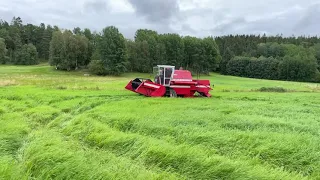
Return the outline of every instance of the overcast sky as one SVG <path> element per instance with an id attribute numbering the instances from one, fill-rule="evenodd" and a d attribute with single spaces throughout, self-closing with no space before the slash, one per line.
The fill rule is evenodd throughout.
<path id="1" fill-rule="evenodd" d="M 227 34 L 253 34 L 264 33 L 269 34 L 298 35 L 302 34 L 309 35 L 320 35 L 320 0 L 215 0 L 64 0 L 0 0 L 0 18 L 11 22 L 12 16 L 20 16 L 24 23 L 32 23 L 39 24 L 42 22 L 46 24 L 57 25 L 62 28 L 72 29 L 77 26 L 81 28 L 87 27 L 93 30 L 100 31 L 106 26 L 115 25 L 128 38 L 133 38 L 135 31 L 139 28 L 146 28 L 156 30 L 160 33 L 178 33 L 182 35 L 189 35 L 201 37 L 206 36 L 215 36 Z"/>

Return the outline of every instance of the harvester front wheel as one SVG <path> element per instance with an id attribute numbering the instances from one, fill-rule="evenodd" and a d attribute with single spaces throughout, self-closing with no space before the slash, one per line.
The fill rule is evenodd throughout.
<path id="1" fill-rule="evenodd" d="M 173 98 L 177 97 L 177 94 L 175 90 L 174 89 L 170 89 L 169 96 Z"/>

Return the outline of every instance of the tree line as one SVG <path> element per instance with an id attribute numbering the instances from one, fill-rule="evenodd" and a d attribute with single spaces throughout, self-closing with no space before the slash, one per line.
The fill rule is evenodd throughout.
<path id="1" fill-rule="evenodd" d="M 52 27 L 51 25 L 46 26 L 42 23 L 38 26 L 32 24 L 28 24 L 24 25 L 20 17 L 13 17 L 12 21 L 9 23 L 0 19 L 0 64 L 10 64 L 29 65 L 38 64 L 41 59 L 49 59 L 49 45 L 52 36 L 52 32 L 58 30 L 57 26 Z"/>
<path id="2" fill-rule="evenodd" d="M 247 35 L 229 35 L 215 38 L 222 54 L 222 60 L 219 67 L 219 72 L 222 74 L 254 78 L 280 80 L 317 82 L 320 82 L 320 39 L 317 37 L 307 37 L 303 36 L 295 37 L 270 36 L 270 37 L 265 36 Z"/>
<path id="3" fill-rule="evenodd" d="M 148 73 L 152 71 L 152 67 L 158 64 L 166 64 L 184 68 L 196 73 L 210 74 L 208 72 L 220 72 L 221 74 L 255 78 L 300 81 L 320 82 L 320 39 L 316 37 L 295 36 L 290 37 L 258 35 L 234 35 L 200 38 L 189 36 L 183 36 L 173 33 L 160 34 L 154 30 L 144 29 L 138 29 L 133 39 L 126 39 L 122 33 L 114 26 L 107 26 L 100 32 L 91 32 L 89 28 L 81 29 L 77 27 L 72 30 L 61 29 L 57 26 L 46 25 L 42 23 L 38 26 L 31 24 L 23 24 L 20 17 L 13 17 L 12 22 L 0 21 L 0 64 L 14 64 L 29 65 L 38 64 L 42 61 L 48 62 L 58 70 L 75 70 L 85 68 L 98 75 L 117 75 L 127 72 L 137 72 Z"/>
<path id="4" fill-rule="evenodd" d="M 204 73 L 208 73 L 212 71 L 216 71 L 221 60 L 219 49 L 213 37 L 199 38 L 189 36 L 183 37 L 177 34 L 172 33 L 163 34 L 159 34 L 155 31 L 146 29 L 138 29 L 133 40 L 128 40 L 126 41 L 130 71 L 141 72 L 148 72 L 152 71 L 152 67 L 158 64 L 164 64 L 173 65 L 177 67 L 183 67 L 194 72 Z"/>

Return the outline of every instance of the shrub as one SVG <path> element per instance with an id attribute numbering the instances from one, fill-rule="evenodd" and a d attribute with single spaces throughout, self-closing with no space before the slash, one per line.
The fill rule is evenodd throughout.
<path id="1" fill-rule="evenodd" d="M 26 44 L 22 46 L 22 48 L 17 50 L 15 53 L 15 59 L 14 64 L 21 65 L 32 65 L 39 64 L 38 55 L 36 47 L 33 44 L 29 43 L 31 44 Z"/>
<path id="2" fill-rule="evenodd" d="M 287 90 L 281 87 L 260 87 L 262 88 L 258 89 L 258 91 L 263 92 L 287 92 Z"/>
<path id="3" fill-rule="evenodd" d="M 4 39 L 0 38 L 0 64 L 4 64 L 9 60 L 7 59 L 8 57 L 6 56 L 7 52 L 6 45 Z"/>
<path id="4" fill-rule="evenodd" d="M 315 82 L 319 83 L 320 81 L 320 72 L 318 71 L 317 71 L 314 79 L 313 82 Z"/>
<path id="5" fill-rule="evenodd" d="M 284 80 L 305 81 L 309 81 L 314 78 L 316 77 L 317 69 L 316 59 L 314 57 L 295 55 L 297 56 L 285 56 L 281 63 L 279 65 L 279 73 L 280 79 Z"/>
<path id="6" fill-rule="evenodd" d="M 246 68 L 249 64 L 251 59 L 250 57 L 236 57 L 234 58 L 228 62 L 226 68 L 227 74 L 237 76 L 244 77 L 248 77 L 247 70 L 246 72 Z"/>
<path id="7" fill-rule="evenodd" d="M 104 66 L 103 62 L 100 60 L 92 60 L 89 64 L 88 66 L 89 70 L 92 74 L 101 75 L 106 75 L 107 73 L 107 71 L 105 67 Z"/>
<path id="8" fill-rule="evenodd" d="M 273 58 L 266 58 L 262 56 L 256 60 L 251 60 L 247 67 L 246 68 L 246 72 L 248 73 L 248 77 L 254 78 L 267 79 L 278 79 L 278 69 L 279 61 Z"/>

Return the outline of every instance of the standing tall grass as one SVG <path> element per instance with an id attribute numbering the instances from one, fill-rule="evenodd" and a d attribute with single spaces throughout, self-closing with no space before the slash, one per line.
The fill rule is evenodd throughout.
<path id="1" fill-rule="evenodd" d="M 17 67 L 5 66 L 0 69 L 0 82 L 15 82 L 0 84 L 0 179 L 291 179 L 319 179 L 320 160 L 319 131 L 320 100 L 314 84 L 275 81 L 259 80 L 215 75 L 208 77 L 215 85 L 212 98 L 148 98 L 137 95 L 124 89 L 127 82 L 134 77 L 149 76 L 142 74 L 130 74 L 119 77 L 103 77 L 85 76 L 80 72 L 69 73 L 55 72 L 46 66 Z M 278 87 L 285 90 L 280 93 L 271 87 Z"/>

